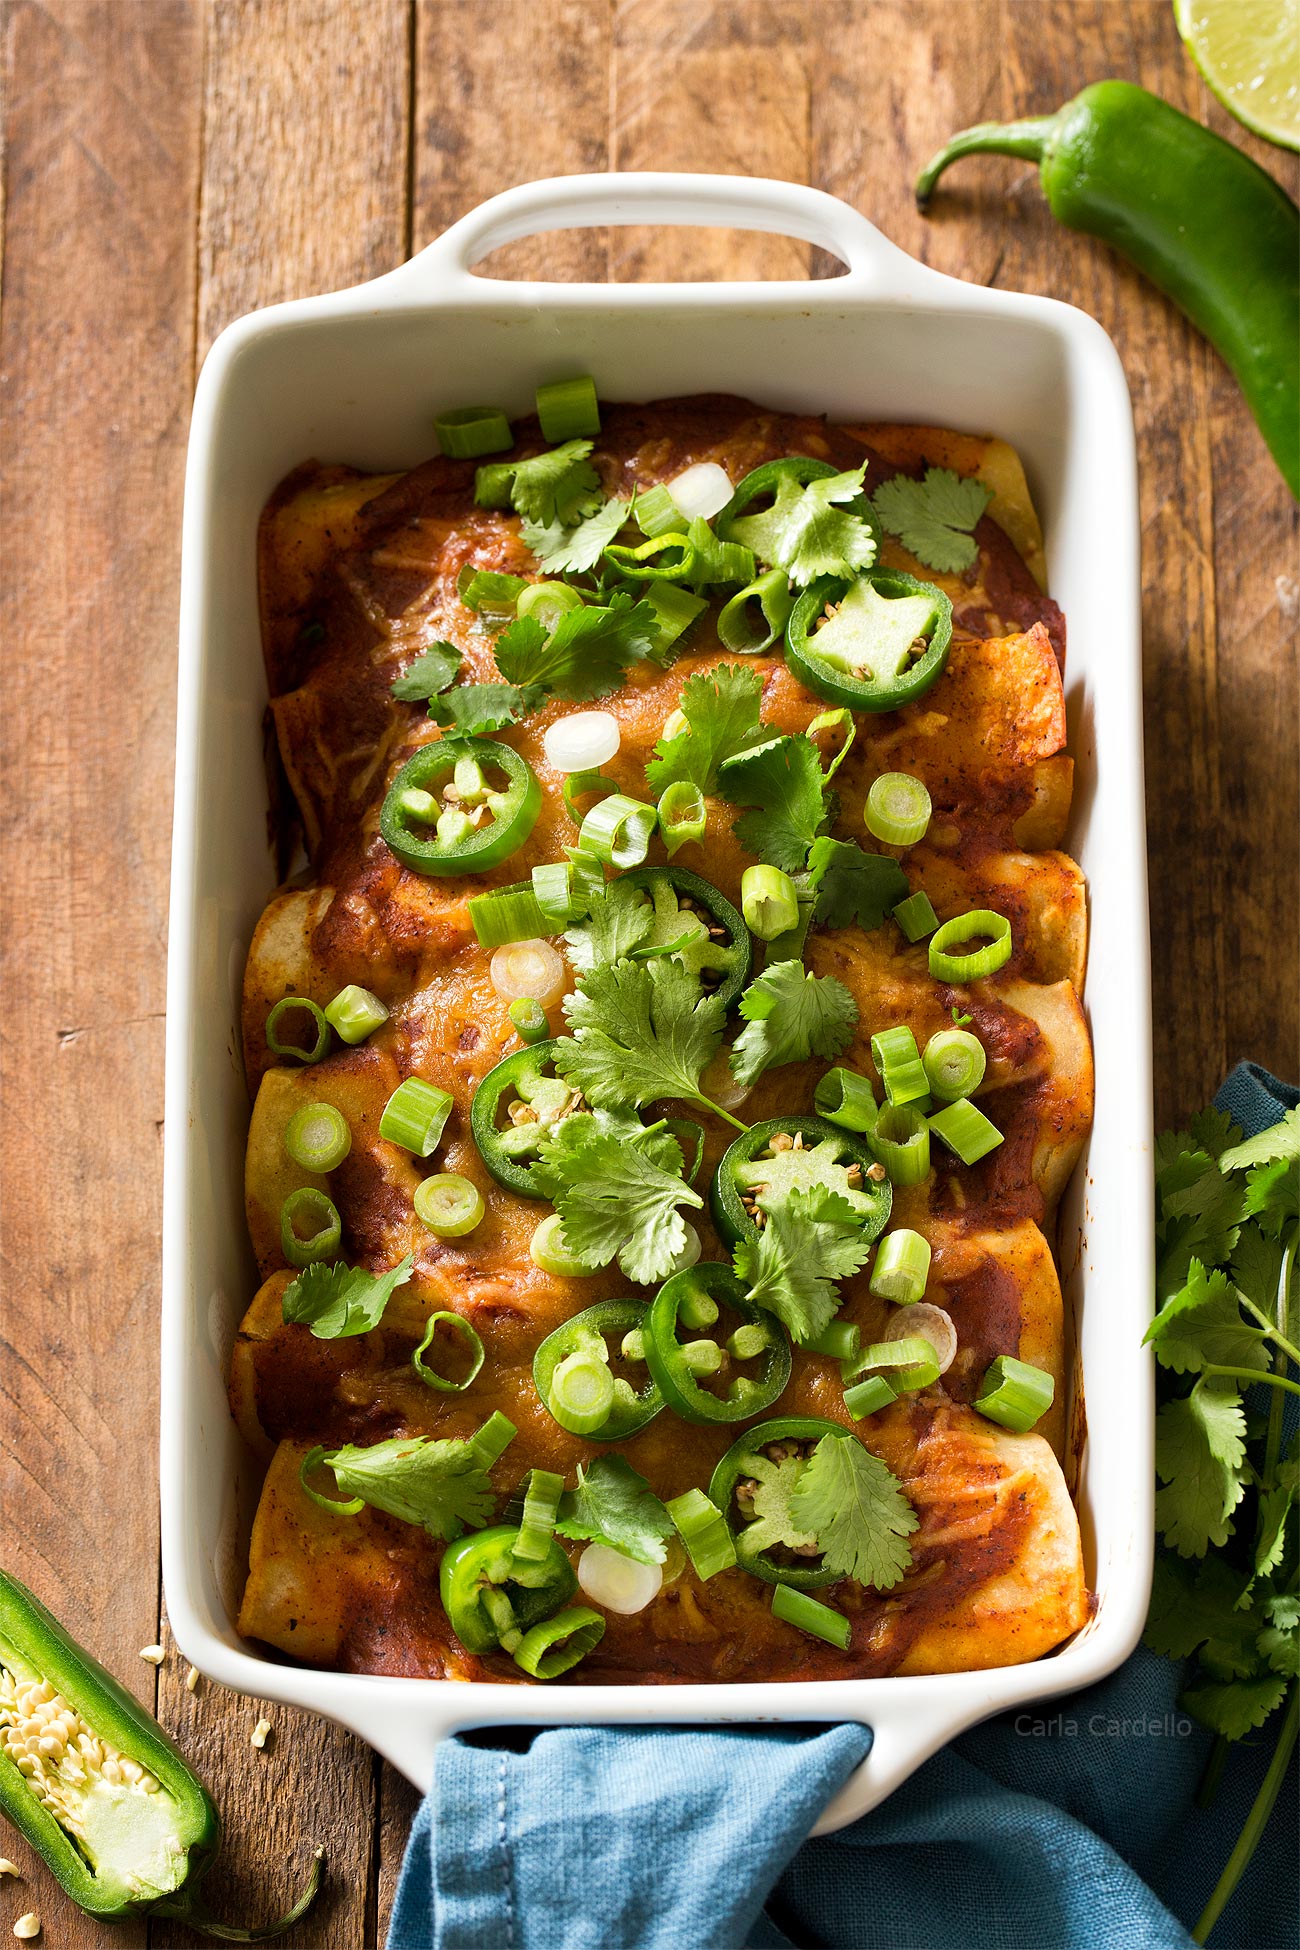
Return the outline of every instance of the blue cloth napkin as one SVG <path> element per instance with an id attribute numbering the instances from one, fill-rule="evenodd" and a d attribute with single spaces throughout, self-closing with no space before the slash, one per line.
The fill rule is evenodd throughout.
<path id="1" fill-rule="evenodd" d="M 447 1740 L 438 1751 L 434 1784 L 411 1829 L 387 1950 L 814 1950 L 1183 1950 L 1261 1784 L 1276 1728 L 1234 1745 L 1212 1809 L 1193 1805 L 1211 1738 L 1177 1708 L 1181 1668 L 1140 1648 L 1115 1675 L 1087 1691 L 991 1721 L 954 1741 L 873 1813 L 827 1839 L 806 1840 L 818 1814 L 871 1749 L 867 1729 L 777 1727 L 492 1729 Z M 1219 1950 L 1290 1950 L 1297 1940 L 1297 1770 L 1293 1768 L 1255 1858 L 1209 1940 Z M 1256 1065 L 1239 1064 L 1215 1099 L 1249 1133 L 1269 1127 L 1300 1097 Z"/>

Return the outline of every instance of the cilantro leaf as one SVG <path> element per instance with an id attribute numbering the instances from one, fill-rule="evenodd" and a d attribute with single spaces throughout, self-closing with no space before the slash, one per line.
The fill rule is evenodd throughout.
<path id="1" fill-rule="evenodd" d="M 736 836 L 749 852 L 790 874 L 802 869 L 812 843 L 827 820 L 824 778 L 816 749 L 807 737 L 781 736 L 722 762 L 718 769 L 718 790 L 733 804 L 749 808 L 736 823 Z"/>
<path id="2" fill-rule="evenodd" d="M 1189 1688 L 1181 1695 L 1181 1705 L 1203 1725 L 1231 1740 L 1237 1740 L 1261 1726 L 1285 1697 L 1288 1682 L 1284 1676 L 1265 1675 L 1259 1678 L 1233 1680 L 1225 1683 L 1200 1685 Z"/>
<path id="3" fill-rule="evenodd" d="M 547 524 L 524 520 L 521 530 L 523 542 L 537 557 L 540 568 L 549 575 L 586 572 L 592 569 L 628 519 L 631 511 L 631 501 L 612 498 L 600 509 L 571 528 L 558 519 Z"/>
<path id="4" fill-rule="evenodd" d="M 1207 1153 L 1218 1162 L 1227 1148 L 1241 1140 L 1242 1132 L 1228 1114 L 1211 1105 L 1192 1116 L 1189 1135 L 1192 1145 Z"/>
<path id="5" fill-rule="evenodd" d="M 492 1515 L 494 1495 L 487 1472 L 483 1469 L 468 1440 L 402 1436 L 367 1446 L 346 1445 L 324 1457 L 341 1491 L 403 1521 L 422 1526 L 432 1537 L 450 1540 L 467 1528 L 482 1528 Z"/>
<path id="6" fill-rule="evenodd" d="M 348 1267 L 342 1260 L 327 1266 L 319 1261 L 304 1268 L 285 1290 L 282 1300 L 283 1321 L 308 1325 L 316 1339 L 329 1340 L 360 1335 L 378 1325 L 392 1292 L 410 1279 L 414 1261 L 409 1254 L 394 1267 L 379 1275 Z"/>
<path id="7" fill-rule="evenodd" d="M 532 457 L 512 463 L 488 463 L 476 472 L 475 500 L 481 505 L 499 505 L 490 485 L 509 478 L 510 498 L 514 509 L 529 522 L 543 526 L 558 522 L 566 527 L 596 510 L 600 502 L 600 479 L 587 458 L 593 449 L 591 440 L 575 439 Z"/>
<path id="8" fill-rule="evenodd" d="M 710 671 L 695 673 L 684 683 L 678 707 L 686 721 L 686 728 L 670 740 L 661 736 L 646 769 L 648 781 L 658 795 L 675 782 L 693 783 L 706 795 L 718 790 L 718 767 L 761 741 L 760 709 L 763 682 L 755 671 L 741 666 L 723 664 Z"/>
<path id="9" fill-rule="evenodd" d="M 735 1249 L 734 1264 L 737 1277 L 746 1285 L 748 1301 L 777 1315 L 797 1342 L 816 1340 L 834 1316 L 840 1302 L 835 1282 L 860 1269 L 870 1256 L 871 1245 L 863 1236 L 861 1218 L 846 1201 L 818 1187 L 792 1190 L 787 1200 L 775 1203 L 758 1235 L 740 1240 Z"/>
<path id="10" fill-rule="evenodd" d="M 617 878 L 607 884 L 605 891 L 594 893 L 587 918 L 565 932 L 571 966 L 580 974 L 628 956 L 650 933 L 654 919 L 654 908 L 644 892 L 624 878 Z"/>
<path id="11" fill-rule="evenodd" d="M 751 1502 L 754 1520 L 745 1526 L 746 1554 L 769 1551 L 775 1546 L 812 1551 L 818 1540 L 812 1531 L 800 1528 L 793 1514 L 793 1495 L 806 1466 L 805 1458 L 795 1453 L 777 1462 L 761 1452 L 747 1459 L 746 1474 L 755 1484 Z"/>
<path id="12" fill-rule="evenodd" d="M 1160 1159 L 1157 1181 L 1159 1196 L 1157 1291 L 1162 1301 L 1185 1285 L 1193 1256 L 1207 1266 L 1225 1263 L 1236 1244 L 1245 1204 L 1245 1188 L 1239 1180 L 1224 1175 L 1206 1152 L 1198 1150 Z"/>
<path id="13" fill-rule="evenodd" d="M 746 1024 L 731 1052 L 731 1069 L 739 1085 L 751 1086 L 765 1069 L 812 1056 L 834 1057 L 850 1042 L 859 1011 L 850 990 L 835 977 L 806 973 L 800 961 L 783 961 L 767 967 L 744 991 L 738 1005 Z"/>
<path id="14" fill-rule="evenodd" d="M 1244 1494 L 1245 1420 L 1240 1397 L 1235 1391 L 1215 1389 L 1202 1377 L 1189 1396 L 1169 1401 L 1158 1412 L 1156 1434 L 1156 1468 L 1163 1485 L 1156 1494 L 1156 1523 L 1167 1542 L 1183 1556 L 1203 1556 L 1210 1544 L 1223 1545 L 1231 1532 L 1230 1518 Z"/>
<path id="15" fill-rule="evenodd" d="M 772 505 L 756 514 L 732 517 L 726 537 L 750 547 L 761 562 L 782 568 L 796 585 L 805 586 L 823 575 L 848 576 L 875 563 L 877 540 L 866 520 L 838 505 L 856 499 L 863 491 L 865 460 L 857 469 L 800 484 L 789 474 L 781 476 Z"/>
<path id="16" fill-rule="evenodd" d="M 678 962 L 670 958 L 650 964 L 621 961 L 594 969 L 581 977 L 576 992 L 565 1000 L 565 1014 L 574 1034 L 558 1043 L 553 1067 L 594 1105 L 609 1108 L 638 1106 L 664 1098 L 700 1099 L 700 1075 L 720 1044 L 726 1010 L 716 996 L 702 996 L 698 980 Z"/>
<path id="17" fill-rule="evenodd" d="M 1288 1520 L 1295 1505 L 1297 1482 L 1296 1465 L 1283 1465 L 1278 1483 L 1260 1495 L 1254 1563 L 1256 1577 L 1266 1577 L 1280 1566 L 1286 1550 Z"/>
<path id="18" fill-rule="evenodd" d="M 1289 1678 L 1300 1676 L 1300 1635 L 1294 1626 L 1288 1630 L 1275 1627 L 1267 1627 L 1258 1635 L 1258 1650 L 1273 1671 Z"/>
<path id="19" fill-rule="evenodd" d="M 673 1525 L 663 1503 L 643 1477 L 619 1454 L 597 1456 L 586 1469 L 578 1464 L 576 1489 L 563 1493 L 556 1529 L 564 1537 L 598 1542 L 646 1564 L 661 1564 L 666 1557 L 665 1540 L 673 1534 Z"/>
<path id="20" fill-rule="evenodd" d="M 1243 1581 L 1221 1557 L 1210 1557 L 1196 1566 L 1161 1551 L 1155 1562 L 1151 1603 L 1143 1639 L 1150 1649 L 1168 1656 L 1182 1659 L 1201 1649 L 1205 1664 L 1220 1678 L 1245 1676 L 1256 1669 L 1255 1637 L 1260 1627 L 1250 1612 L 1237 1609 Z"/>
<path id="21" fill-rule="evenodd" d="M 886 531 L 899 537 L 914 556 L 935 571 L 957 573 L 972 566 L 979 552 L 972 533 L 992 497 L 992 491 L 976 478 L 960 478 L 949 469 L 927 467 L 922 482 L 900 474 L 881 484 L 872 497 L 876 513 Z"/>
<path id="22" fill-rule="evenodd" d="M 549 637 L 537 617 L 530 614 L 511 623 L 495 641 L 497 667 L 508 681 L 522 685 L 540 684 L 559 697 L 575 702 L 597 698 L 618 687 L 628 665 L 654 655 L 659 636 L 652 606 L 620 592 L 613 595 L 607 606 L 586 605 L 564 612 Z"/>
<path id="23" fill-rule="evenodd" d="M 490 734 L 538 710 L 545 700 L 545 691 L 538 685 L 520 687 L 512 684 L 487 682 L 459 686 L 430 701 L 429 715 L 435 722 L 462 736 L 476 737 Z"/>
<path id="24" fill-rule="evenodd" d="M 918 1519 L 895 1475 L 854 1436 L 825 1436 L 819 1441 L 794 1487 L 790 1508 L 796 1523 L 816 1537 L 826 1568 L 881 1591 L 898 1584 L 911 1560 L 911 1547 L 904 1540 L 918 1528 Z"/>
<path id="25" fill-rule="evenodd" d="M 1280 1160 L 1300 1160 L 1300 1104 L 1287 1112 L 1279 1122 L 1256 1136 L 1239 1143 L 1224 1151 L 1219 1159 L 1220 1169 L 1226 1171 L 1267 1164 Z"/>
<path id="26" fill-rule="evenodd" d="M 1243 1322 L 1235 1288 L 1222 1269 L 1208 1274 L 1198 1258 L 1192 1257 L 1185 1286 L 1169 1298 L 1146 1332 L 1144 1343 L 1153 1344 L 1160 1364 L 1178 1373 L 1198 1372 L 1206 1365 L 1266 1369 L 1270 1362 L 1263 1346 L 1264 1332 Z"/>
<path id="27" fill-rule="evenodd" d="M 581 1128 L 589 1120 L 572 1117 L 562 1120 L 540 1150 L 541 1163 L 547 1185 L 562 1220 L 565 1246 L 592 1267 L 604 1266 L 616 1257 L 621 1268 L 636 1284 L 654 1284 L 668 1278 L 689 1240 L 679 1206 L 701 1209 L 704 1200 L 681 1178 L 682 1154 L 674 1139 L 661 1132 L 654 1157 L 640 1144 L 625 1137 Z"/>
<path id="28" fill-rule="evenodd" d="M 440 641 L 418 656 L 401 676 L 391 684 L 391 695 L 399 701 L 424 701 L 445 690 L 455 680 L 462 658 L 462 652 L 449 642 Z"/>
<path id="29" fill-rule="evenodd" d="M 839 929 L 855 922 L 867 931 L 880 927 L 897 904 L 909 896 L 909 882 L 896 858 L 867 852 L 855 842 L 845 842 L 824 835 L 814 839 L 808 858 L 809 882 L 817 893 L 813 922 Z"/>
<path id="30" fill-rule="evenodd" d="M 1280 1240 L 1269 1237 L 1258 1225 L 1244 1224 L 1230 1259 L 1232 1277 L 1238 1289 L 1271 1320 L 1275 1320 L 1284 1254 Z"/>
<path id="31" fill-rule="evenodd" d="M 1280 1237 L 1284 1229 L 1300 1220 L 1300 1172 L 1290 1160 L 1279 1160 L 1255 1167 L 1248 1171 L 1245 1213 L 1256 1217 L 1262 1230 L 1272 1236 Z"/>

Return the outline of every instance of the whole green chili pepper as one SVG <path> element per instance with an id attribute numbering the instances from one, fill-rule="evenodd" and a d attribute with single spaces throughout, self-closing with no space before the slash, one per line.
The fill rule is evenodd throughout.
<path id="1" fill-rule="evenodd" d="M 0 1570 L 0 1806 L 79 1907 L 94 1916 L 117 1921 L 145 1915 L 176 1917 L 199 1932 L 227 1941 L 256 1943 L 284 1932 L 308 1910 L 317 1892 L 322 1867 L 318 1855 L 303 1893 L 287 1914 L 262 1928 L 223 1924 L 207 1916 L 196 1887 L 215 1859 L 220 1841 L 220 1817 L 207 1791 L 155 1721 L 123 1687 L 77 1643 L 23 1584 Z"/>
<path id="2" fill-rule="evenodd" d="M 1300 210 L 1278 183 L 1243 152 L 1146 90 L 1122 80 L 1093 83 L 1051 116 L 975 126 L 955 135 L 916 179 L 917 204 L 924 211 L 940 176 L 955 159 L 974 153 L 1008 154 L 1040 162 L 1041 183 L 1055 218 L 1068 226 L 1098 236 L 1118 250 L 1178 304 L 1229 364 L 1293 496 L 1300 500 Z"/>

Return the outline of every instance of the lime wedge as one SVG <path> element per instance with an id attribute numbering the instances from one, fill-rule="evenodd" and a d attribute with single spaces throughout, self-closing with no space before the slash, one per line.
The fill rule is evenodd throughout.
<path id="1" fill-rule="evenodd" d="M 1231 113 L 1253 132 L 1290 149 L 1300 149 L 1300 0 L 1173 0 L 1178 30 L 1210 88 Z"/>

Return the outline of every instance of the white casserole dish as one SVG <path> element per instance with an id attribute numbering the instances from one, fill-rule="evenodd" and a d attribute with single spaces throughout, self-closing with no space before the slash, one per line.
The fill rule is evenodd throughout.
<path id="1" fill-rule="evenodd" d="M 823 1833 L 872 1808 L 952 1735 L 997 1711 L 1070 1691 L 1107 1675 L 1134 1647 L 1146 1613 L 1152 1548 L 1152 1381 L 1141 1339 L 1151 1308 L 1150 1028 L 1140 684 L 1138 523 L 1133 425 L 1124 377 L 1111 341 L 1090 317 L 1053 301 L 971 286 L 918 265 L 842 202 L 799 185 L 739 178 L 645 174 L 573 177 L 527 185 L 490 200 L 399 270 L 355 290 L 274 307 L 231 325 L 208 354 L 196 394 L 186 479 L 168 1010 L 163 1285 L 162 1556 L 169 1619 L 184 1656 L 221 1684 L 323 1713 L 359 1733 L 425 1789 L 438 1740 L 454 1729 L 497 1722 L 860 1721 L 875 1730 L 871 1755 L 822 1819 Z M 1092 1423 L 1079 1463 L 1078 1498 L 1096 1614 L 1070 1645 L 1038 1664 L 975 1673 L 808 1684 L 529 1687 L 369 1677 L 303 1669 L 241 1641 L 233 1627 L 258 1476 L 226 1410 L 225 1373 L 233 1333 L 257 1282 L 242 1213 L 242 1161 L 249 1109 L 239 1055 L 239 991 L 247 940 L 273 884 L 261 745 L 265 694 L 255 573 L 257 517 L 278 480 L 307 456 L 388 471 L 427 457 L 435 409 L 488 399 L 517 414 L 530 410 L 535 382 L 565 371 L 591 371 L 602 398 L 639 400 L 714 390 L 852 421 L 917 421 L 1004 437 L 1021 451 L 1045 529 L 1052 591 L 1068 616 L 1067 698 L 1077 777 L 1070 847 L 1090 878 L 1092 943 L 1086 1001 L 1096 1050 L 1096 1125 L 1063 1207 L 1060 1261 Z M 818 282 L 598 286 L 506 282 L 473 276 L 470 267 L 498 245 L 546 229 L 634 222 L 730 226 L 795 235 L 835 254 L 846 275 Z"/>

